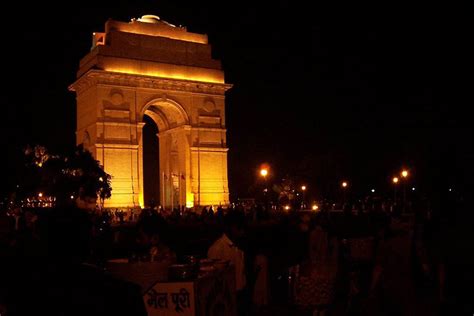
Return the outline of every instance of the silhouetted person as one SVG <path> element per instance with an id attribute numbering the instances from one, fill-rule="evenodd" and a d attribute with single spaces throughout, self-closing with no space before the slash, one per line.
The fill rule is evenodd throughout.
<path id="1" fill-rule="evenodd" d="M 224 211 L 222 207 L 223 206 L 219 206 L 217 209 L 216 214 L 216 218 L 219 220 L 217 221 L 222 221 L 224 217 Z"/>
<path id="2" fill-rule="evenodd" d="M 370 291 L 372 297 L 378 297 L 381 305 L 380 315 L 392 315 L 396 316 L 413 315 L 437 315 L 434 302 L 434 298 L 421 297 L 417 291 L 414 277 L 412 244 L 413 236 L 413 225 L 405 218 L 401 218 L 401 209 L 397 209 L 397 212 L 392 214 L 391 222 L 381 231 L 383 235 L 377 247 L 375 263 Z"/>
<path id="3" fill-rule="evenodd" d="M 154 198 L 152 198 L 149 203 L 149 206 L 151 210 L 156 209 L 157 206 L 156 201 Z"/>
<path id="4" fill-rule="evenodd" d="M 207 218 L 209 214 L 207 207 L 204 207 L 201 212 L 200 217 L 203 219 Z"/>
<path id="5" fill-rule="evenodd" d="M 119 220 L 121 225 L 122 224 L 124 223 L 124 214 L 123 210 L 120 210 L 118 214 Z"/>
<path id="6" fill-rule="evenodd" d="M 257 276 L 252 274 L 248 275 L 249 270 L 246 266 L 247 259 L 244 250 L 248 247 L 245 243 L 245 216 L 237 211 L 229 211 L 224 218 L 224 231 L 220 238 L 213 243 L 208 250 L 208 258 L 228 260 L 235 266 L 235 282 L 237 294 L 237 306 L 239 311 L 239 315 L 247 315 L 250 311 L 252 290 Z"/>
<path id="7" fill-rule="evenodd" d="M 168 226 L 164 218 L 160 214 L 156 214 L 144 218 L 136 224 L 137 233 L 134 248 L 131 250 L 144 261 L 156 261 L 160 259 L 168 259 L 175 262 L 176 255 L 168 246 L 166 241 L 165 241 L 168 234 Z"/>

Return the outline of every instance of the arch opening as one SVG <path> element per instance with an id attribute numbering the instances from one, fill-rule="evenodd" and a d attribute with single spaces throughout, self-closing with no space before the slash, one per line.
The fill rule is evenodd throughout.
<path id="1" fill-rule="evenodd" d="M 159 157 L 159 143 L 157 135 L 158 133 L 158 127 L 154 120 L 149 115 L 144 115 L 143 120 L 144 125 L 143 128 L 143 163 L 144 201 L 145 207 L 153 207 L 162 204 L 160 196 L 160 180 Z"/>
<path id="2" fill-rule="evenodd" d="M 147 115 L 153 119 L 158 127 L 159 131 L 163 132 L 169 129 L 189 124 L 189 118 L 186 112 L 182 106 L 178 103 L 174 101 L 167 99 L 156 99 L 146 104 L 144 108 L 143 115 Z"/>
<path id="3" fill-rule="evenodd" d="M 186 140 L 186 132 L 184 127 L 189 124 L 189 119 L 187 114 L 183 107 L 173 100 L 157 99 L 148 103 L 143 110 L 143 160 L 143 172 L 144 202 L 146 206 L 151 205 L 160 205 L 166 209 L 183 208 L 186 204 L 189 186 L 187 183 L 186 178 L 189 162 L 189 146 Z M 151 142 L 156 142 L 160 145 L 153 145 L 148 138 L 153 138 L 153 134 L 148 136 L 144 133 L 154 134 L 154 140 Z M 147 130 L 152 126 L 155 126 L 152 132 Z M 158 200 L 160 203 L 153 203 Z"/>

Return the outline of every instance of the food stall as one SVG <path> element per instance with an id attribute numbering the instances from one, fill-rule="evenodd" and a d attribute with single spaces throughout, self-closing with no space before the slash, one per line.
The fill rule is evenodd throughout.
<path id="1" fill-rule="evenodd" d="M 199 260 L 191 264 L 173 264 L 169 261 L 143 262 L 130 263 L 127 259 L 116 259 L 108 261 L 107 270 L 115 276 L 138 284 L 142 289 L 143 299 L 149 316 L 160 315 L 170 316 L 174 315 L 197 316 L 209 316 L 218 315 L 233 316 L 237 315 L 236 303 L 235 274 L 234 266 L 227 261 L 208 259 Z"/>

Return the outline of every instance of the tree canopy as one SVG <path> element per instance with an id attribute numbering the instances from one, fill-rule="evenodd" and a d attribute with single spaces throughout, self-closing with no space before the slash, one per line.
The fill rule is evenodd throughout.
<path id="1" fill-rule="evenodd" d="M 69 203 L 77 198 L 84 199 L 89 198 L 100 199 L 101 203 L 106 199 L 111 198 L 111 176 L 105 172 L 98 160 L 95 160 L 91 153 L 85 149 L 81 145 L 77 146 L 73 152 L 63 155 L 53 155 L 43 146 L 37 145 L 35 146 L 26 146 L 24 153 L 25 162 L 23 171 L 19 176 L 19 182 L 16 192 L 16 201 L 23 201 L 28 198 L 39 196 L 39 194 L 55 198 L 56 204 Z"/>

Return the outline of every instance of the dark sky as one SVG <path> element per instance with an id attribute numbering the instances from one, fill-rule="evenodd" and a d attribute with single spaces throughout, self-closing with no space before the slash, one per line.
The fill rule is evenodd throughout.
<path id="1" fill-rule="evenodd" d="M 103 30 L 105 21 L 109 18 L 126 21 L 144 14 L 156 14 L 166 21 L 187 26 L 189 31 L 208 34 L 215 58 L 222 60 L 227 82 L 235 86 L 227 93 L 226 108 L 228 134 L 230 187 L 233 196 L 247 196 L 246 188 L 256 183 L 255 169 L 263 162 L 270 163 L 275 180 L 288 174 L 304 181 L 322 192 L 344 178 L 353 183 L 355 190 L 365 191 L 374 186 L 383 190 L 387 188 L 391 176 L 405 165 L 413 172 L 412 182 L 424 188 L 436 183 L 461 183 L 472 174 L 473 149 L 471 116 L 467 108 L 473 104 L 467 96 L 467 68 L 464 59 L 470 39 L 463 8 L 411 6 L 349 7 L 341 4 L 330 7 L 307 1 L 273 1 L 268 3 L 257 1 L 196 1 L 189 3 L 174 1 L 97 1 L 86 0 L 81 2 L 65 2 L 52 10 L 53 5 L 43 2 L 29 5 L 27 11 L 24 3 L 18 2 L 1 21 L 3 62 L 2 67 L 3 81 L 0 102 L 3 112 L 1 126 L 2 150 L 6 158 L 1 171 L 7 180 L 1 183 L 3 192 L 14 181 L 22 148 L 27 144 L 43 144 L 55 152 L 65 151 L 74 145 L 75 119 L 75 95 L 66 89 L 74 81 L 79 59 L 90 50 L 92 32 Z"/>

